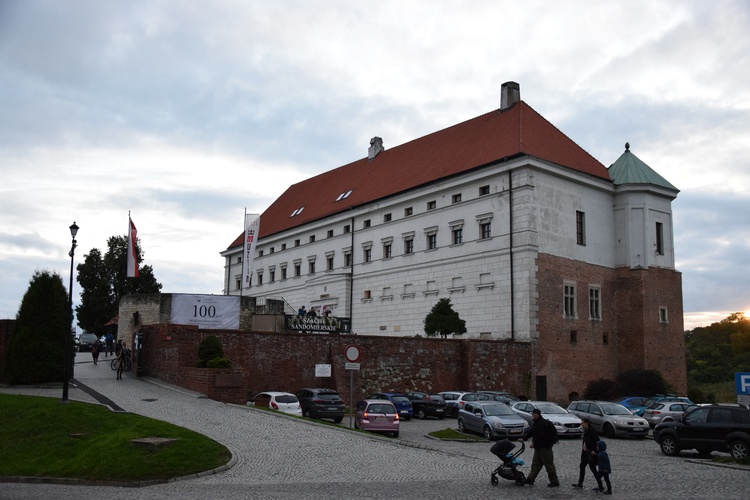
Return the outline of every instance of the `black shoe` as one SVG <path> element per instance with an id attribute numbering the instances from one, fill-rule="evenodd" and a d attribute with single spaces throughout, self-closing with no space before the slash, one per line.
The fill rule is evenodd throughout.
<path id="1" fill-rule="evenodd" d="M 575 488 L 583 488 L 583 484 L 579 483 L 573 483 L 571 486 Z"/>
<path id="2" fill-rule="evenodd" d="M 608 490 L 604 492 L 604 494 L 611 495 L 612 493 L 612 491 L 610 490 Z"/>
<path id="3" fill-rule="evenodd" d="M 593 491 L 597 493 L 600 493 L 604 491 L 604 489 L 600 487 L 597 487 L 593 488 Z"/>
<path id="4" fill-rule="evenodd" d="M 526 480 L 524 484 L 531 486 L 535 485 L 534 484 L 534 482 L 532 481 Z"/>
<path id="5" fill-rule="evenodd" d="M 558 487 L 560 486 L 559 482 L 552 482 L 548 484 L 548 487 Z"/>

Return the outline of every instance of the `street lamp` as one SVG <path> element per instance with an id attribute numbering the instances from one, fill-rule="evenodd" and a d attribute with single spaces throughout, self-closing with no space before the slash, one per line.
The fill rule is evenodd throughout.
<path id="1" fill-rule="evenodd" d="M 77 242 L 75 238 L 79 228 L 75 222 L 69 227 L 72 238 L 72 243 L 69 255 L 71 258 L 69 296 L 69 307 L 68 309 L 69 319 L 66 326 L 64 346 L 63 388 L 62 401 L 67 403 L 68 399 L 68 392 L 69 380 L 72 376 L 71 369 L 72 365 L 71 354 L 71 330 L 73 319 L 72 301 L 73 297 L 73 288 L 74 254 Z"/>

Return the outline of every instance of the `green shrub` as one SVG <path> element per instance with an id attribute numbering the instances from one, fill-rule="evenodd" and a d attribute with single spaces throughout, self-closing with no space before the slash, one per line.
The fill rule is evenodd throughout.
<path id="1" fill-rule="evenodd" d="M 223 348 L 220 339 L 214 335 L 209 335 L 202 340 L 199 346 L 199 361 L 197 365 L 199 367 L 207 367 L 208 362 L 216 358 L 223 358 Z"/>
<path id="2" fill-rule="evenodd" d="M 228 359 L 221 357 L 217 357 L 210 360 L 206 363 L 206 368 L 231 368 L 231 363 Z"/>

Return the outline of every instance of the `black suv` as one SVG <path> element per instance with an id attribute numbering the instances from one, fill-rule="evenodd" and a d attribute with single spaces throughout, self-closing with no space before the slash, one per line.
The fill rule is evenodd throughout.
<path id="1" fill-rule="evenodd" d="M 729 452 L 734 459 L 748 458 L 750 446 L 750 410 L 741 406 L 709 405 L 699 407 L 685 414 L 678 421 L 658 423 L 653 431 L 654 439 L 660 446 L 662 452 L 666 455 L 677 456 L 683 449 L 696 449 L 700 454 L 707 455 L 714 451 Z"/>
<path id="2" fill-rule="evenodd" d="M 303 416 L 311 418 L 326 418 L 331 419 L 336 423 L 342 422 L 345 412 L 345 405 L 343 400 L 335 390 L 322 388 L 303 388 L 295 393 L 301 405 Z"/>
<path id="3" fill-rule="evenodd" d="M 424 419 L 428 416 L 433 416 L 443 420 L 447 413 L 448 405 L 442 396 L 438 394 L 431 394 L 423 392 L 406 393 L 407 398 L 411 401 L 414 413 L 419 419 Z"/>

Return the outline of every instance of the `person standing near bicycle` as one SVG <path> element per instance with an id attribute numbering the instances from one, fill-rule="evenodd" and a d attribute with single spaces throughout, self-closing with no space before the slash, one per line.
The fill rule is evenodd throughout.
<path id="1" fill-rule="evenodd" d="M 117 368 L 116 372 L 117 376 L 117 380 L 122 380 L 122 374 L 124 367 L 124 358 L 126 355 L 126 341 L 118 340 L 115 350 L 116 362 Z"/>

